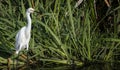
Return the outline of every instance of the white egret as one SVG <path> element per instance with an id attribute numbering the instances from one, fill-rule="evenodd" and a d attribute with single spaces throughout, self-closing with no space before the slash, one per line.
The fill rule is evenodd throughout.
<path id="1" fill-rule="evenodd" d="M 30 38 L 31 34 L 31 19 L 30 14 L 34 12 L 34 9 L 32 8 L 28 8 L 26 12 L 27 21 L 27 25 L 21 28 L 17 34 L 16 37 L 15 50 L 16 50 L 15 53 L 16 54 L 18 55 L 21 50 L 26 48 L 28 52 Z M 11 59 L 12 58 L 8 58 L 8 65 L 10 65 Z M 25 58 L 27 57 L 21 56 Z M 30 62 L 32 62 L 31 59 Z M 28 60 L 28 57 L 27 58 Z M 14 64 L 14 61 L 13 62 Z"/>
<path id="2" fill-rule="evenodd" d="M 27 25 L 21 28 L 17 34 L 16 37 L 15 50 L 17 51 L 14 53 L 19 54 L 20 51 L 26 48 L 28 52 L 30 38 L 31 36 L 31 19 L 30 14 L 34 12 L 34 9 L 32 8 L 28 8 L 26 12 L 27 21 Z"/>

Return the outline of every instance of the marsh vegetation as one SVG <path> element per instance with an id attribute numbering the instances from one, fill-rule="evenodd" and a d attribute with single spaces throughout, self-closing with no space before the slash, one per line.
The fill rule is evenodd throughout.
<path id="1" fill-rule="evenodd" d="M 58 64 L 72 64 L 81 65 L 90 62 L 119 62 L 120 60 L 120 38 L 120 24 L 120 1 L 118 0 L 109 0 L 109 1 L 108 5 L 105 1 L 99 0 L 83 0 L 81 4 L 77 7 L 75 7 L 77 0 L 0 0 L 0 65 L 2 64 L 6 64 L 8 59 L 6 58 L 11 57 L 14 52 L 15 36 L 19 29 L 25 25 L 26 25 L 26 17 L 25 13 L 27 8 L 32 7 L 37 11 L 39 11 L 39 13 L 35 13 L 31 15 L 32 17 L 32 27 L 30 44 L 29 53 L 29 59 L 35 62 L 36 63 L 40 61 L 42 65 L 47 65 L 55 63 Z M 26 61 L 22 60 L 24 61 L 19 61 L 23 63 Z"/>

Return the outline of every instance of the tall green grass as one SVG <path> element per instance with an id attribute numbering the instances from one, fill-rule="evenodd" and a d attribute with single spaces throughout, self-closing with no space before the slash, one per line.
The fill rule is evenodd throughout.
<path id="1" fill-rule="evenodd" d="M 119 42 L 120 42 L 117 35 L 117 28 L 116 30 L 117 25 L 116 24 L 120 21 L 119 18 L 119 12 L 120 6 L 117 7 L 107 13 L 106 14 L 100 21 L 97 21 L 96 16 L 96 12 L 93 0 L 88 1 L 90 2 L 84 1 L 80 6 L 80 8 L 74 8 L 74 6 L 76 2 L 73 0 L 65 0 L 67 1 L 61 0 L 44 0 L 46 1 L 40 0 L 35 0 L 37 1 L 29 0 L 25 0 L 15 1 L 10 0 L 6 1 L 1 1 L 0 6 L 0 40 L 0 53 L 4 53 L 7 55 L 5 56 L 1 54 L 0 56 L 5 58 L 7 56 L 11 54 L 13 54 L 15 40 L 15 36 L 19 29 L 24 26 L 26 25 L 26 17 L 25 12 L 28 7 L 34 7 L 37 11 L 41 12 L 39 13 L 33 13 L 32 16 L 32 29 L 31 34 L 32 34 L 30 42 L 29 55 L 30 59 L 35 60 L 33 61 L 39 60 L 44 61 L 48 61 L 62 63 L 66 63 L 71 64 L 75 61 L 91 61 L 96 60 L 113 61 L 119 54 Z M 110 14 L 115 16 L 113 16 L 114 20 L 114 30 L 113 32 L 109 31 L 104 33 L 100 32 L 99 28 L 99 24 L 103 21 L 105 20 L 105 18 Z M 113 14 L 118 11 L 118 14 Z"/>

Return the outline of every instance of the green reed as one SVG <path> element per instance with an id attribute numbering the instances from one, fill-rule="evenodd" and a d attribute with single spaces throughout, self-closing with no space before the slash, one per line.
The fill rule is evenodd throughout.
<path id="1" fill-rule="evenodd" d="M 26 8 L 30 7 L 34 7 L 36 11 L 38 11 L 41 13 L 33 13 L 32 16 L 32 29 L 31 34 L 32 34 L 30 42 L 29 54 L 30 58 L 31 59 L 35 61 L 38 60 L 45 61 L 49 61 L 59 63 L 71 64 L 73 60 L 74 61 L 79 61 L 74 63 L 80 64 L 79 60 L 80 61 L 84 61 L 89 60 L 87 61 L 100 60 L 111 61 L 115 59 L 113 57 L 117 54 L 118 56 L 118 52 L 114 52 L 116 50 L 118 51 L 119 41 L 118 37 L 117 36 L 117 29 L 115 29 L 118 25 L 114 24 L 114 32 L 110 34 L 110 31 L 103 33 L 100 32 L 98 27 L 101 22 L 109 15 L 107 14 L 114 14 L 115 11 L 119 12 L 119 8 L 120 6 L 107 13 L 106 14 L 100 21 L 96 21 L 96 12 L 93 0 L 91 0 L 88 2 L 84 1 L 83 4 L 81 4 L 80 8 L 74 8 L 74 6 L 76 2 L 72 0 L 66 0 L 68 1 L 60 0 L 51 0 L 47 1 L 39 0 L 33 1 L 35 0 L 31 0 L 23 1 L 25 0 L 15 1 L 10 0 L 8 1 L 1 1 L 0 6 L 0 16 L 1 14 L 0 21 L 0 53 L 13 54 L 15 40 L 15 36 L 19 29 L 24 26 L 26 25 L 26 16 L 25 14 Z M 119 15 L 118 17 L 114 16 L 114 23 L 118 23 L 116 21 L 116 19 L 119 23 Z M 2 54 L 0 57 L 3 57 Z"/>

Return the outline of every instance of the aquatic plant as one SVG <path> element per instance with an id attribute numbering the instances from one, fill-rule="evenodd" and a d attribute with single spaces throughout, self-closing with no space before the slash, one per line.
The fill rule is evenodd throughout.
<path id="1" fill-rule="evenodd" d="M 120 5 L 118 1 L 118 6 L 112 7 L 107 7 L 107 11 L 106 9 L 103 9 L 107 12 L 99 12 L 97 4 L 98 5 L 102 3 L 93 2 L 97 0 L 95 0 L 83 1 L 78 7 L 74 7 L 77 1 L 71 0 L 42 0 L 35 0 L 37 1 L 31 0 L 15 0 L 17 1 L 9 0 L 5 1 L 1 0 L 0 3 L 0 40 L 0 54 L 1 52 L 0 57 L 6 59 L 12 54 L 13 54 L 15 40 L 15 36 L 18 31 L 21 27 L 25 25 L 26 21 L 22 18 L 25 18 L 25 12 L 28 7 L 32 7 L 37 11 L 40 13 L 36 13 L 32 15 L 33 22 L 32 33 L 31 31 L 32 36 L 30 42 L 29 56 L 31 60 L 36 61 L 40 60 L 41 61 L 45 62 L 46 61 L 58 63 L 72 64 L 73 63 L 80 64 L 78 63 L 89 61 L 100 61 L 98 60 L 107 61 L 112 61 L 119 60 L 119 48 L 120 42 L 118 34 L 119 34 L 119 29 L 117 29 L 118 24 L 120 21 L 119 10 L 120 12 Z"/>

